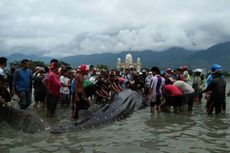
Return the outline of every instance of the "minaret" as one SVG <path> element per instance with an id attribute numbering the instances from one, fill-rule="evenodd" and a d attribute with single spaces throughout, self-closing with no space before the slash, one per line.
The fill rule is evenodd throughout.
<path id="1" fill-rule="evenodd" d="M 122 58 L 118 58 L 117 61 L 117 69 L 120 69 L 121 59 Z"/>
<path id="2" fill-rule="evenodd" d="M 137 58 L 137 72 L 140 72 L 141 70 L 141 62 L 140 58 Z"/>
<path id="3" fill-rule="evenodd" d="M 132 64 L 133 63 L 132 58 L 132 56 L 129 52 L 126 56 L 125 63 Z"/>

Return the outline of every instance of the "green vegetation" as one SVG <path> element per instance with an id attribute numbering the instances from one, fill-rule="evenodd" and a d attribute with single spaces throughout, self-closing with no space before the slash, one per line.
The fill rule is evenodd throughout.
<path id="1" fill-rule="evenodd" d="M 43 63 L 45 62 L 39 61 L 32 61 L 31 59 L 29 68 L 34 71 L 37 66 L 43 67 L 48 66 Z M 10 63 L 10 65 L 15 65 L 16 67 L 20 67 L 21 65 L 21 61 L 15 61 L 14 63 Z"/>
<path id="2" fill-rule="evenodd" d="M 109 70 L 109 67 L 107 65 L 103 64 L 97 64 L 96 68 L 97 66 L 97 69 L 101 70 L 105 69 L 103 70 Z"/>
<path id="3" fill-rule="evenodd" d="M 223 74 L 225 77 L 230 77 L 230 72 L 228 72 L 224 71 Z"/>
<path id="4" fill-rule="evenodd" d="M 37 66 L 42 67 L 46 67 L 50 66 L 41 61 L 34 61 L 30 60 L 30 64 L 29 68 L 34 71 Z M 16 67 L 20 67 L 21 63 L 21 61 L 15 61 L 12 63 L 9 64 L 11 65 L 15 65 Z M 70 64 L 66 63 L 62 61 L 60 61 L 59 64 L 59 66 L 64 65 L 66 67 L 70 67 Z"/>

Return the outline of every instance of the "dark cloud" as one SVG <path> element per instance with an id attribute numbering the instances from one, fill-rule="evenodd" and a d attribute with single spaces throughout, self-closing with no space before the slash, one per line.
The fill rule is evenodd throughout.
<path id="1" fill-rule="evenodd" d="M 77 54 L 88 54 L 106 52 L 118 52 L 124 50 L 140 50 L 149 49 L 159 51 L 174 46 L 178 46 L 190 49 L 203 49 L 220 42 L 230 41 L 230 8 L 229 10 L 230 1 L 202 0 L 190 0 L 186 1 L 176 0 L 149 0 L 144 2 L 141 0 L 86 0 L 82 1 L 70 0 L 51 0 L 47 1 L 35 0 L 19 0 L 3 1 L 0 2 L 0 53 L 4 53 L 6 49 L 8 54 L 25 48 L 29 48 L 26 52 L 34 54 L 42 54 L 52 56 L 65 56 Z"/>

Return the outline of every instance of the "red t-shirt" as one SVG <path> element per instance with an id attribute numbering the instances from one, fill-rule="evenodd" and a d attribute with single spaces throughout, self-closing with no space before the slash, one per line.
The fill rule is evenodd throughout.
<path id="1" fill-rule="evenodd" d="M 185 78 L 183 74 L 180 74 L 180 79 L 181 81 L 185 81 Z"/>
<path id="2" fill-rule="evenodd" d="M 56 74 L 51 71 L 49 71 L 48 74 L 45 79 L 47 80 L 47 87 L 50 93 L 55 96 L 59 96 L 60 86 L 61 88 L 61 83 L 57 74 Z"/>
<path id="3" fill-rule="evenodd" d="M 178 87 L 171 85 L 165 85 L 164 88 L 166 93 L 171 96 L 182 96 L 182 92 L 180 91 Z"/>

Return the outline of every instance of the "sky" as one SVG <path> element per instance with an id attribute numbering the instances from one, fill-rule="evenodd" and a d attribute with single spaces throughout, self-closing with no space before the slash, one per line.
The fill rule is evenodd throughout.
<path id="1" fill-rule="evenodd" d="M 0 55 L 6 55 L 19 52 L 26 54 L 33 54 L 56 57 L 60 57 L 85 54 L 90 54 L 110 52 L 117 53 L 123 51 L 137 51 L 148 50 L 161 51 L 173 47 L 181 47 L 193 50 L 205 49 L 218 43 L 230 41 L 230 0 L 0 0 Z"/>

